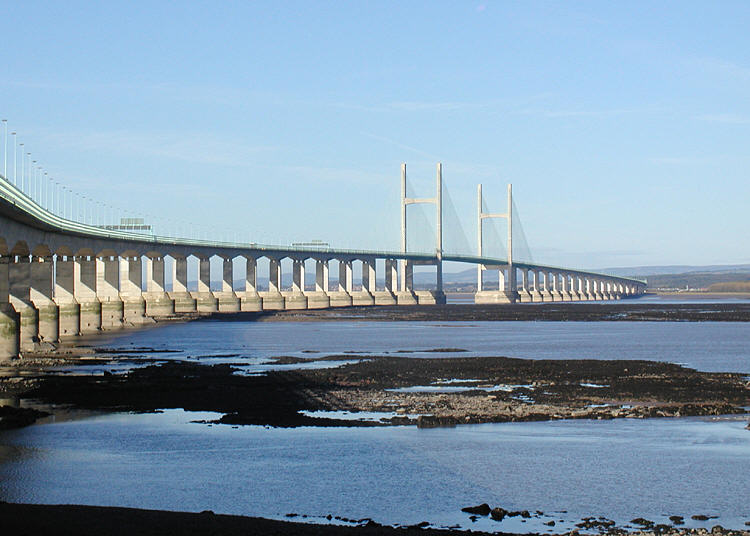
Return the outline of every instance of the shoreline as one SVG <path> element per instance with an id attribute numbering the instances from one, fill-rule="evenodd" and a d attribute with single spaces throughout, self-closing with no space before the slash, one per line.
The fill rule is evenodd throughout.
<path id="1" fill-rule="evenodd" d="M 229 536 L 253 534 L 310 536 L 315 535 L 351 536 L 362 535 L 391 535 L 420 534 L 428 536 L 446 536 L 458 534 L 514 536 L 532 536 L 538 533 L 492 532 L 431 527 L 427 522 L 409 526 L 395 526 L 382 525 L 369 519 L 351 520 L 345 525 L 315 523 L 221 514 L 205 511 L 199 513 L 114 507 L 78 505 L 43 505 L 0 502 L 0 518 L 9 534 L 32 534 L 40 536 L 64 534 L 75 534 L 79 536 L 130 536 L 134 534 L 152 536 L 219 534 Z M 641 536 L 667 535 L 672 536 L 748 536 L 750 531 L 726 529 L 718 524 L 710 528 L 682 528 L 672 525 L 655 525 L 647 520 L 635 519 L 643 526 L 629 532 L 606 519 L 584 518 L 577 526 L 586 533 Z M 577 536 L 581 531 L 575 530 L 557 533 L 561 536 Z M 525 515 L 520 512 L 511 514 Z"/>

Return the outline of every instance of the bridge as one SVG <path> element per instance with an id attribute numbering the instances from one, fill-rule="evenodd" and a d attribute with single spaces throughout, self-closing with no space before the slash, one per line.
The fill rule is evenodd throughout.
<path id="1" fill-rule="evenodd" d="M 81 335 L 145 324 L 161 318 L 231 312 L 360 306 L 441 304 L 446 302 L 443 286 L 443 263 L 448 261 L 477 265 L 476 303 L 550 302 L 617 299 L 644 293 L 644 281 L 566 268 L 514 261 L 512 191 L 509 184 L 506 213 L 484 213 L 481 184 L 478 188 L 477 254 L 449 254 L 443 250 L 443 225 L 442 166 L 437 164 L 435 196 L 427 198 L 406 197 L 406 164 L 401 167 L 401 251 L 383 251 L 333 248 L 321 243 L 286 246 L 157 235 L 144 220 L 123 217 L 118 222 L 73 206 L 72 197 L 53 189 L 39 177 L 23 172 L 8 179 L 7 162 L 0 177 L 0 359 L 53 349 L 59 342 Z M 407 206 L 424 203 L 436 206 L 435 249 L 431 252 L 413 252 L 407 242 Z M 494 217 L 507 220 L 507 258 L 484 256 L 483 224 Z M 435 266 L 435 287 L 426 291 L 414 288 L 414 266 Z M 221 257 L 221 288 L 211 289 L 211 257 Z M 292 288 L 282 288 L 282 262 L 292 263 Z M 267 263 L 268 287 L 258 288 L 259 260 Z M 244 285 L 235 289 L 235 259 L 244 265 Z M 484 282 L 483 273 L 496 270 L 499 280 L 492 289 Z M 315 263 L 315 282 L 306 282 L 306 263 Z M 188 262 L 197 273 L 197 287 L 188 284 Z M 328 268 L 332 260 L 337 264 L 338 276 L 332 286 Z M 354 285 L 354 263 L 361 264 L 361 283 Z M 384 269 L 378 280 L 377 267 Z"/>

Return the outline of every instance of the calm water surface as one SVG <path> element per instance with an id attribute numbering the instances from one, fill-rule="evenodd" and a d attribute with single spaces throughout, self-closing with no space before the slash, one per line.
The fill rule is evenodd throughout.
<path id="1" fill-rule="evenodd" d="M 708 514 L 721 516 L 704 524 L 740 528 L 750 517 L 750 431 L 743 429 L 748 418 L 581 421 L 471 425 L 448 429 L 419 430 L 414 427 L 374 429 L 344 428 L 304 428 L 285 430 L 248 427 L 210 426 L 189 421 L 215 418 L 215 414 L 193 414 L 172 410 L 156 415 L 112 415 L 34 426 L 0 435 L 0 500 L 48 503 L 76 503 L 217 512 L 278 517 L 292 512 L 314 516 L 337 515 L 356 519 L 368 517 L 387 524 L 429 522 L 437 526 L 528 531 L 551 530 L 540 522 L 555 519 L 561 531 L 585 515 L 605 515 L 622 523 L 640 515 L 660 522 L 668 515 Z M 750 325 L 742 323 L 540 322 L 277 322 L 265 323 L 202 321 L 119 335 L 100 343 L 119 348 L 141 347 L 177 350 L 168 354 L 153 353 L 153 357 L 247 364 L 247 369 L 262 369 L 269 357 L 283 355 L 307 357 L 348 352 L 377 353 L 411 350 L 398 355 L 417 357 L 496 355 L 535 358 L 653 359 L 681 363 L 703 370 L 750 372 L 747 345 Z M 485 519 L 473 524 L 459 508 L 483 502 L 511 509 L 543 510 L 548 516 L 522 524 L 517 519 L 496 523 Z M 433 348 L 463 348 L 465 353 L 425 353 Z"/>

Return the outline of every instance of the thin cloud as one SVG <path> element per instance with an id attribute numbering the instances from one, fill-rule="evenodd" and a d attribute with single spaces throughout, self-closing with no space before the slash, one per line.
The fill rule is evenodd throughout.
<path id="1" fill-rule="evenodd" d="M 746 116 L 737 114 L 722 113 L 720 114 L 705 114 L 696 116 L 696 119 L 703 121 L 717 123 L 743 125 L 750 124 L 750 116 Z"/>
<path id="2" fill-rule="evenodd" d="M 90 152 L 107 152 L 124 156 L 153 157 L 163 158 L 198 164 L 208 164 L 242 167 L 256 164 L 259 153 L 274 151 L 277 147 L 244 144 L 234 139 L 225 139 L 204 133 L 148 132 L 126 130 L 69 132 L 71 131 L 44 130 L 38 136 L 43 144 Z"/>

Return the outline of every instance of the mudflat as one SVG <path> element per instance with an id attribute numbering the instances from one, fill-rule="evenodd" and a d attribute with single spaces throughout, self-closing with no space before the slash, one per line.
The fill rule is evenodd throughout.
<path id="1" fill-rule="evenodd" d="M 750 399 L 750 383 L 741 374 L 700 372 L 675 364 L 647 361 L 613 360 L 535 360 L 501 357 L 460 357 L 461 349 L 435 348 L 436 354 L 455 356 L 417 359 L 395 355 L 328 355 L 307 359 L 279 356 L 275 362 L 289 364 L 305 361 L 348 361 L 343 365 L 331 368 L 268 371 L 265 375 L 243 375 L 238 364 L 207 365 L 168 360 L 119 374 L 89 375 L 42 374 L 13 383 L 0 381 L 0 395 L 5 388 L 6 395 L 87 410 L 150 412 L 169 408 L 222 413 L 219 423 L 279 426 L 373 426 L 416 425 L 424 427 L 477 423 L 583 418 L 596 419 L 662 417 L 697 415 L 741 414 Z M 358 420 L 356 412 L 377 412 L 376 419 Z M 346 418 L 324 413 L 336 411 L 354 414 Z"/>

